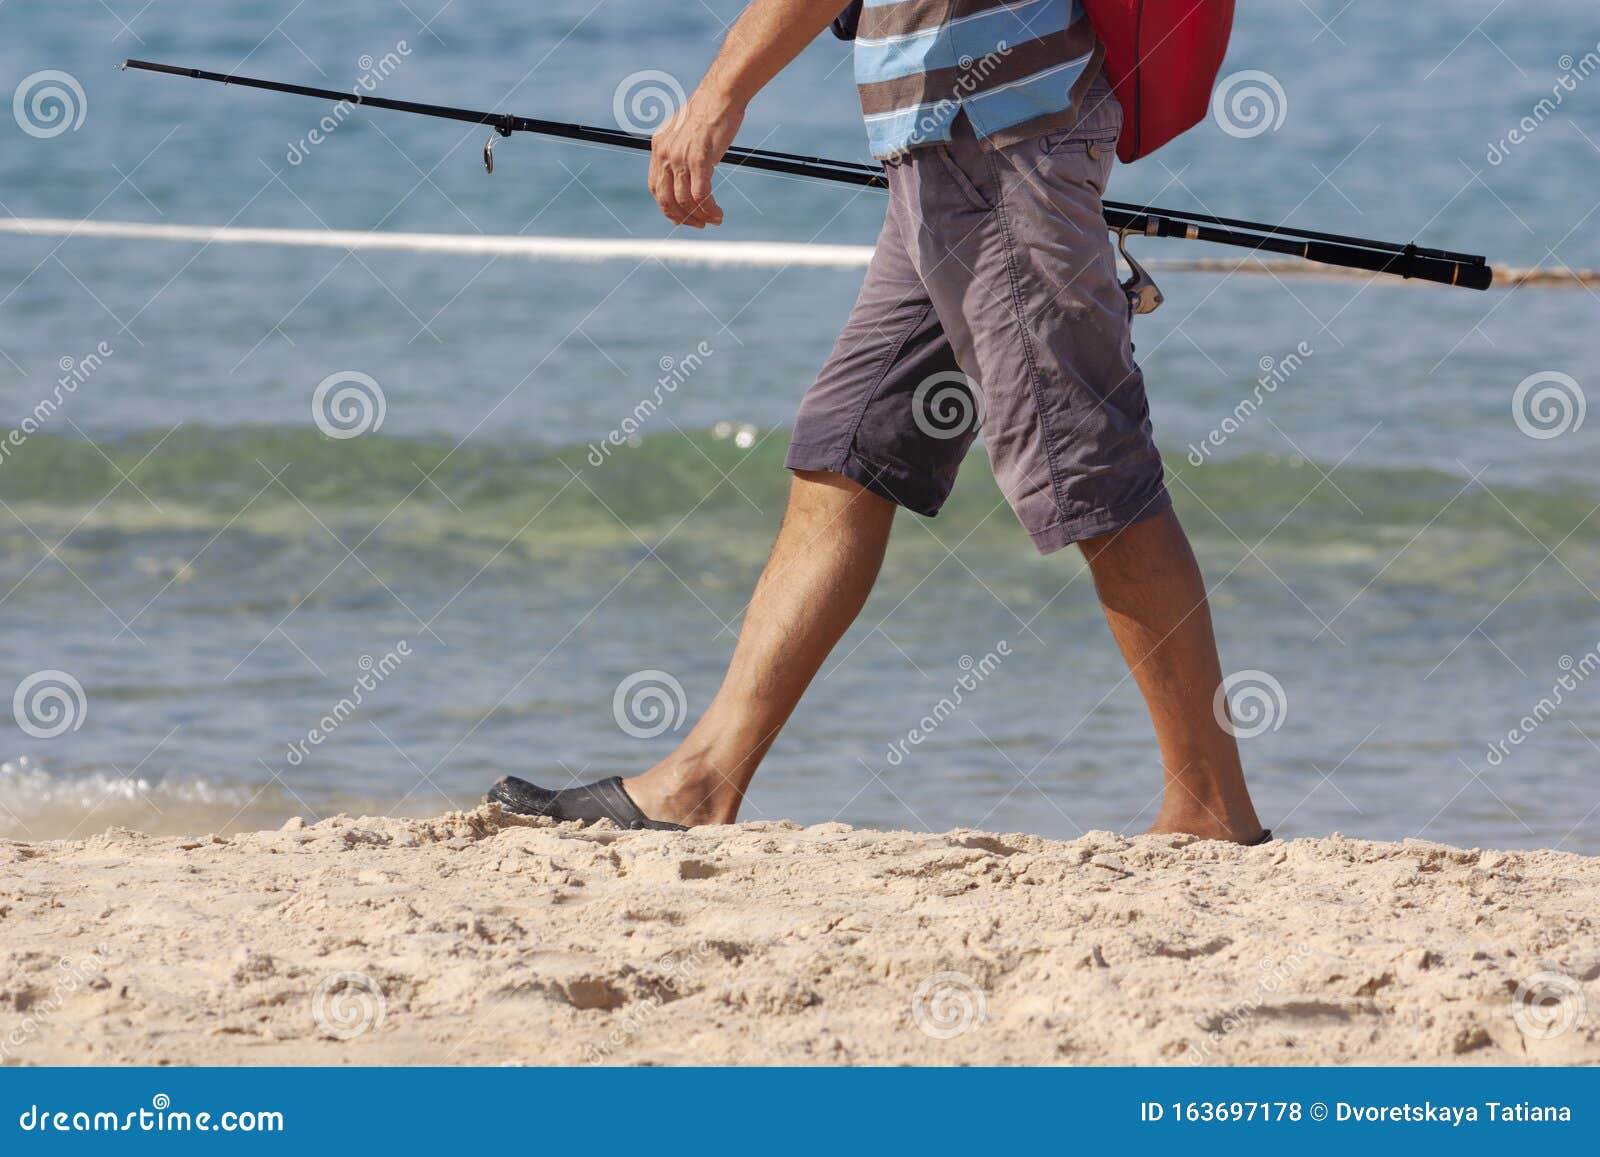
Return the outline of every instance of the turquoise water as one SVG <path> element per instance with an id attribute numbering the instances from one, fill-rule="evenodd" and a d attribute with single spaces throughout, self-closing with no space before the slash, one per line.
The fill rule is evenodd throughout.
<path id="1" fill-rule="evenodd" d="M 694 715 L 712 695 L 782 507 L 784 427 L 851 303 L 859 271 L 712 268 L 0 235 L 0 425 L 24 432 L 0 453 L 0 608 L 7 639 L 0 691 L 61 671 L 83 689 L 66 730 L 8 720 L 0 747 L 0 835 L 64 835 L 120 822 L 170 831 L 353 807 L 422 811 L 469 799 L 505 770 L 550 782 L 640 767 L 670 748 L 674 733 L 615 716 L 617 687 L 642 670 L 667 673 L 667 709 Z M 1227 670 L 1266 672 L 1278 688 L 1272 727 L 1242 743 L 1266 821 L 1286 831 L 1600 851 L 1600 663 L 1594 420 L 1542 439 L 1518 427 L 1513 395 L 1530 374 L 1560 373 L 1593 391 L 1595 295 L 1584 291 L 1466 292 L 1375 283 L 1167 274 L 1167 306 L 1136 334 L 1178 501 L 1211 580 Z M 0 5 L 0 88 L 47 69 L 70 73 L 85 93 L 81 128 L 41 138 L 2 122 L 0 214 L 99 221 L 639 238 L 670 234 L 644 194 L 640 159 L 522 137 L 499 143 L 495 176 L 482 174 L 480 130 L 384 114 L 354 117 L 289 163 L 325 109 L 297 100 L 115 70 L 125 54 L 350 88 L 369 57 L 398 56 L 384 94 L 609 123 L 619 84 L 646 69 L 692 84 L 739 5 L 720 1 L 669 12 L 631 0 L 468 5 L 424 6 L 244 2 L 121 11 L 130 31 L 97 1 Z M 1159 783 L 1154 747 L 1075 554 L 1036 559 L 975 455 L 948 510 L 931 523 L 903 517 L 878 591 L 757 779 L 748 815 L 917 827 L 968 825 L 1060 835 L 1147 821 Z M 1278 130 L 1240 139 L 1213 122 L 1115 178 L 1113 196 L 1486 252 L 1503 264 L 1600 266 L 1595 197 L 1600 79 L 1584 78 L 1496 165 L 1488 152 L 1600 43 L 1593 6 L 1572 0 L 1525 12 L 1457 0 L 1401 11 L 1379 4 L 1284 5 L 1244 14 L 1227 69 L 1269 72 L 1287 104 Z M 741 139 L 770 147 L 862 158 L 845 50 L 821 40 L 754 107 Z M 873 194 L 745 174 L 722 194 L 729 239 L 870 243 L 883 208 Z M 354 439 L 328 438 L 312 419 L 313 391 L 341 370 L 381 383 L 383 425 Z M 695 366 L 627 445 L 594 451 L 656 387 L 664 363 Z M 1011 653 L 919 744 L 905 738 L 1000 642 Z M 1152 257 L 1218 256 L 1208 247 L 1150 243 Z M 1257 380 L 1292 353 L 1300 364 L 1269 392 Z"/>

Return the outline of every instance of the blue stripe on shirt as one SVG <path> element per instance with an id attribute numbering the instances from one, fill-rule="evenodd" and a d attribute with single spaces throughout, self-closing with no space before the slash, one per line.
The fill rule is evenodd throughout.
<path id="1" fill-rule="evenodd" d="M 991 54 L 1003 54 L 1007 48 L 1065 30 L 1073 24 L 1072 8 L 1061 0 L 1021 0 L 1016 4 L 963 17 L 935 28 L 882 40 L 858 37 L 855 43 L 856 83 L 869 84 L 957 66 L 964 56 L 975 60 Z"/>
<path id="2" fill-rule="evenodd" d="M 1020 0 L 971 12 L 964 0 L 951 0 L 945 21 L 939 26 L 892 35 L 857 37 L 855 44 L 855 78 L 862 88 L 894 81 L 893 91 L 909 106 L 875 113 L 866 119 L 872 154 L 888 158 L 915 146 L 949 141 L 953 118 L 965 107 L 977 136 L 984 138 L 1036 121 L 1045 126 L 1072 110 L 1074 88 L 1096 53 L 1054 63 L 1019 79 L 1001 79 L 1009 70 L 1001 67 L 1009 52 L 1078 27 L 1086 18 L 1082 0 Z M 880 13 L 872 22 L 880 29 L 897 21 L 892 9 L 910 0 L 864 0 L 865 6 Z"/>
<path id="3" fill-rule="evenodd" d="M 953 102 L 944 101 L 869 118 L 866 122 L 869 146 L 875 157 L 890 157 L 911 146 L 951 141 L 951 123 L 961 107 Z"/>
<path id="4" fill-rule="evenodd" d="M 1036 118 L 1066 110 L 1072 104 L 1071 89 L 1093 57 L 1091 53 L 1076 60 L 999 88 L 965 97 L 963 103 L 978 136 L 987 136 Z"/>

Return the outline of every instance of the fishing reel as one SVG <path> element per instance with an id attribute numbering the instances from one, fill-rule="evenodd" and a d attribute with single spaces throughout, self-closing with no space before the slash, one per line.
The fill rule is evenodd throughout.
<path id="1" fill-rule="evenodd" d="M 1152 313 L 1164 303 L 1164 295 L 1146 268 L 1128 252 L 1127 239 L 1132 227 L 1127 226 L 1118 231 L 1118 249 L 1123 259 L 1130 268 L 1130 276 L 1120 284 L 1128 298 L 1133 315 L 1142 315 Z M 1149 231 L 1153 224 L 1153 218 L 1151 225 L 1147 225 L 1146 235 L 1158 235 Z"/>

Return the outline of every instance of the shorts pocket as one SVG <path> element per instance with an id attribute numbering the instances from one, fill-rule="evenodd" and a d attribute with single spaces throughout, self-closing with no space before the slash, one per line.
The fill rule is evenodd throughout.
<path id="1" fill-rule="evenodd" d="M 994 207 L 987 197 L 982 193 L 977 184 L 961 165 L 950 145 L 939 144 L 934 147 L 951 181 L 960 192 L 971 208 L 979 212 L 990 212 Z"/>
<path id="2" fill-rule="evenodd" d="M 1080 135 L 1080 130 L 1074 129 L 1058 133 L 1048 134 L 1041 138 L 1041 149 L 1047 156 L 1073 152 L 1086 153 L 1095 159 L 1105 153 L 1114 153 L 1120 133 L 1102 131 Z"/>
<path id="3" fill-rule="evenodd" d="M 1117 136 L 1104 134 L 1081 136 L 1065 133 L 1041 139 L 1040 173 L 1054 173 L 1057 179 L 1086 186 L 1097 196 L 1104 197 L 1116 155 Z"/>

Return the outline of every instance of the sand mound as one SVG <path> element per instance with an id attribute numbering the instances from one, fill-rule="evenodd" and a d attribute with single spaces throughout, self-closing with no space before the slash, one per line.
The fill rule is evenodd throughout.
<path id="1" fill-rule="evenodd" d="M 1181 838 L 1090 835 L 1070 843 L 969 831 L 930 835 L 761 822 L 671 835 L 516 820 L 488 807 L 422 821 L 346 817 L 229 837 L 153 838 L 118 829 L 84 841 L 0 845 L 0 1063 L 240 1064 L 909 1063 L 1223 1064 L 1600 1062 L 1600 861 L 1558 853 L 1470 852 L 1417 841 L 1386 845 L 1334 837 L 1247 849 Z"/>

